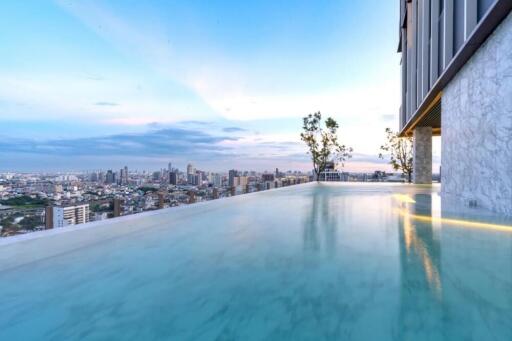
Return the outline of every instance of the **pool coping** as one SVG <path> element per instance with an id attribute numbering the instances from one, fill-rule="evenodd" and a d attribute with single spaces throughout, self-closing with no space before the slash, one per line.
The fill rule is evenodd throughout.
<path id="1" fill-rule="evenodd" d="M 422 189 L 435 189 L 439 190 L 440 184 L 433 183 L 432 185 L 421 185 L 409 183 L 381 182 L 324 182 L 311 181 L 306 183 L 287 186 L 260 191 L 251 192 L 249 193 L 216 199 L 198 202 L 193 204 L 188 204 L 175 207 L 171 207 L 138 213 L 98 221 L 94 221 L 82 224 L 66 226 L 66 227 L 43 230 L 23 234 L 0 238 L 0 247 L 26 241 L 58 235 L 69 232 L 93 229 L 102 226 L 128 222 L 147 217 L 173 212 L 179 212 L 185 210 L 197 209 L 206 205 L 233 200 L 238 200 L 251 196 L 291 189 L 299 187 L 304 187 L 322 184 L 336 185 L 349 187 L 360 186 L 379 186 Z"/>
<path id="2" fill-rule="evenodd" d="M 252 192 L 244 194 L 198 202 L 193 204 L 188 204 L 175 207 L 171 207 L 138 213 L 117 217 L 75 225 L 71 225 L 60 228 L 47 229 L 33 232 L 0 238 L 0 247 L 26 241 L 48 237 L 70 232 L 92 229 L 102 226 L 116 224 L 124 222 L 130 222 L 139 219 L 152 216 L 159 215 L 171 212 L 179 212 L 185 210 L 196 209 L 203 206 L 212 204 L 221 201 L 234 200 L 249 196 L 265 193 L 293 188 L 298 186 L 302 187 L 317 183 L 315 182 L 309 182 L 307 183 L 287 186 L 261 191 Z"/>

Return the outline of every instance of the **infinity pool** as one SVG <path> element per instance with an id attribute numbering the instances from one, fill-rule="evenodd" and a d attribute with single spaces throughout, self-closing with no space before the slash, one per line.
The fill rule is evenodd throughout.
<path id="1" fill-rule="evenodd" d="M 302 185 L 132 216 L 61 230 L 55 230 L 0 240 L 0 340 L 382 340 L 512 340 L 512 231 L 511 222 L 474 209 L 464 209 L 442 201 L 438 193 L 439 187 L 375 184 L 311 184 Z"/>

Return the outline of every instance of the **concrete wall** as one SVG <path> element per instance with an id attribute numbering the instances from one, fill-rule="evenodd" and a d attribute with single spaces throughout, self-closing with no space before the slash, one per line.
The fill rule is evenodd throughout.
<path id="1" fill-rule="evenodd" d="M 512 15 L 510 13 L 443 91 L 442 104 L 442 190 L 444 195 L 469 203 L 470 200 L 476 200 L 477 205 L 512 216 Z"/>
<path id="2" fill-rule="evenodd" d="M 413 182 L 416 184 L 432 184 L 432 127 L 418 127 L 414 129 L 413 144 Z"/>

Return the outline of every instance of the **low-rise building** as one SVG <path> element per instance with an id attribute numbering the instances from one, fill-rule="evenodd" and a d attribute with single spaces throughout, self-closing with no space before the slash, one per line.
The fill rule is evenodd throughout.
<path id="1" fill-rule="evenodd" d="M 75 225 L 84 223 L 89 222 L 89 204 L 82 204 L 84 205 L 68 206 L 63 207 L 55 206 L 50 206 L 46 208 L 45 213 L 45 228 L 48 229 L 57 228 L 61 228 L 70 225 Z"/>

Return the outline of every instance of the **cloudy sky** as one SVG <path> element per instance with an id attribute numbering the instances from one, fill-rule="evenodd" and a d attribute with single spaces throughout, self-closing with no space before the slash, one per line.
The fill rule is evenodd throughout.
<path id="1" fill-rule="evenodd" d="M 157 169 L 171 162 L 182 168 L 190 161 L 203 170 L 224 171 L 231 168 L 269 170 L 274 168 L 307 170 L 311 168 L 299 137 L 302 117 L 316 110 L 339 120 L 341 141 L 354 148 L 354 158 L 344 166 L 349 170 L 386 169 L 387 165 L 377 158 L 385 127 L 396 128 L 399 103 L 399 56 L 396 52 L 397 40 L 398 1 L 369 0 L 365 1 L 332 0 L 184 1 L 4 0 L 1 5 L 0 21 L 0 170 L 83 170 L 128 167 L 138 169 Z"/>

